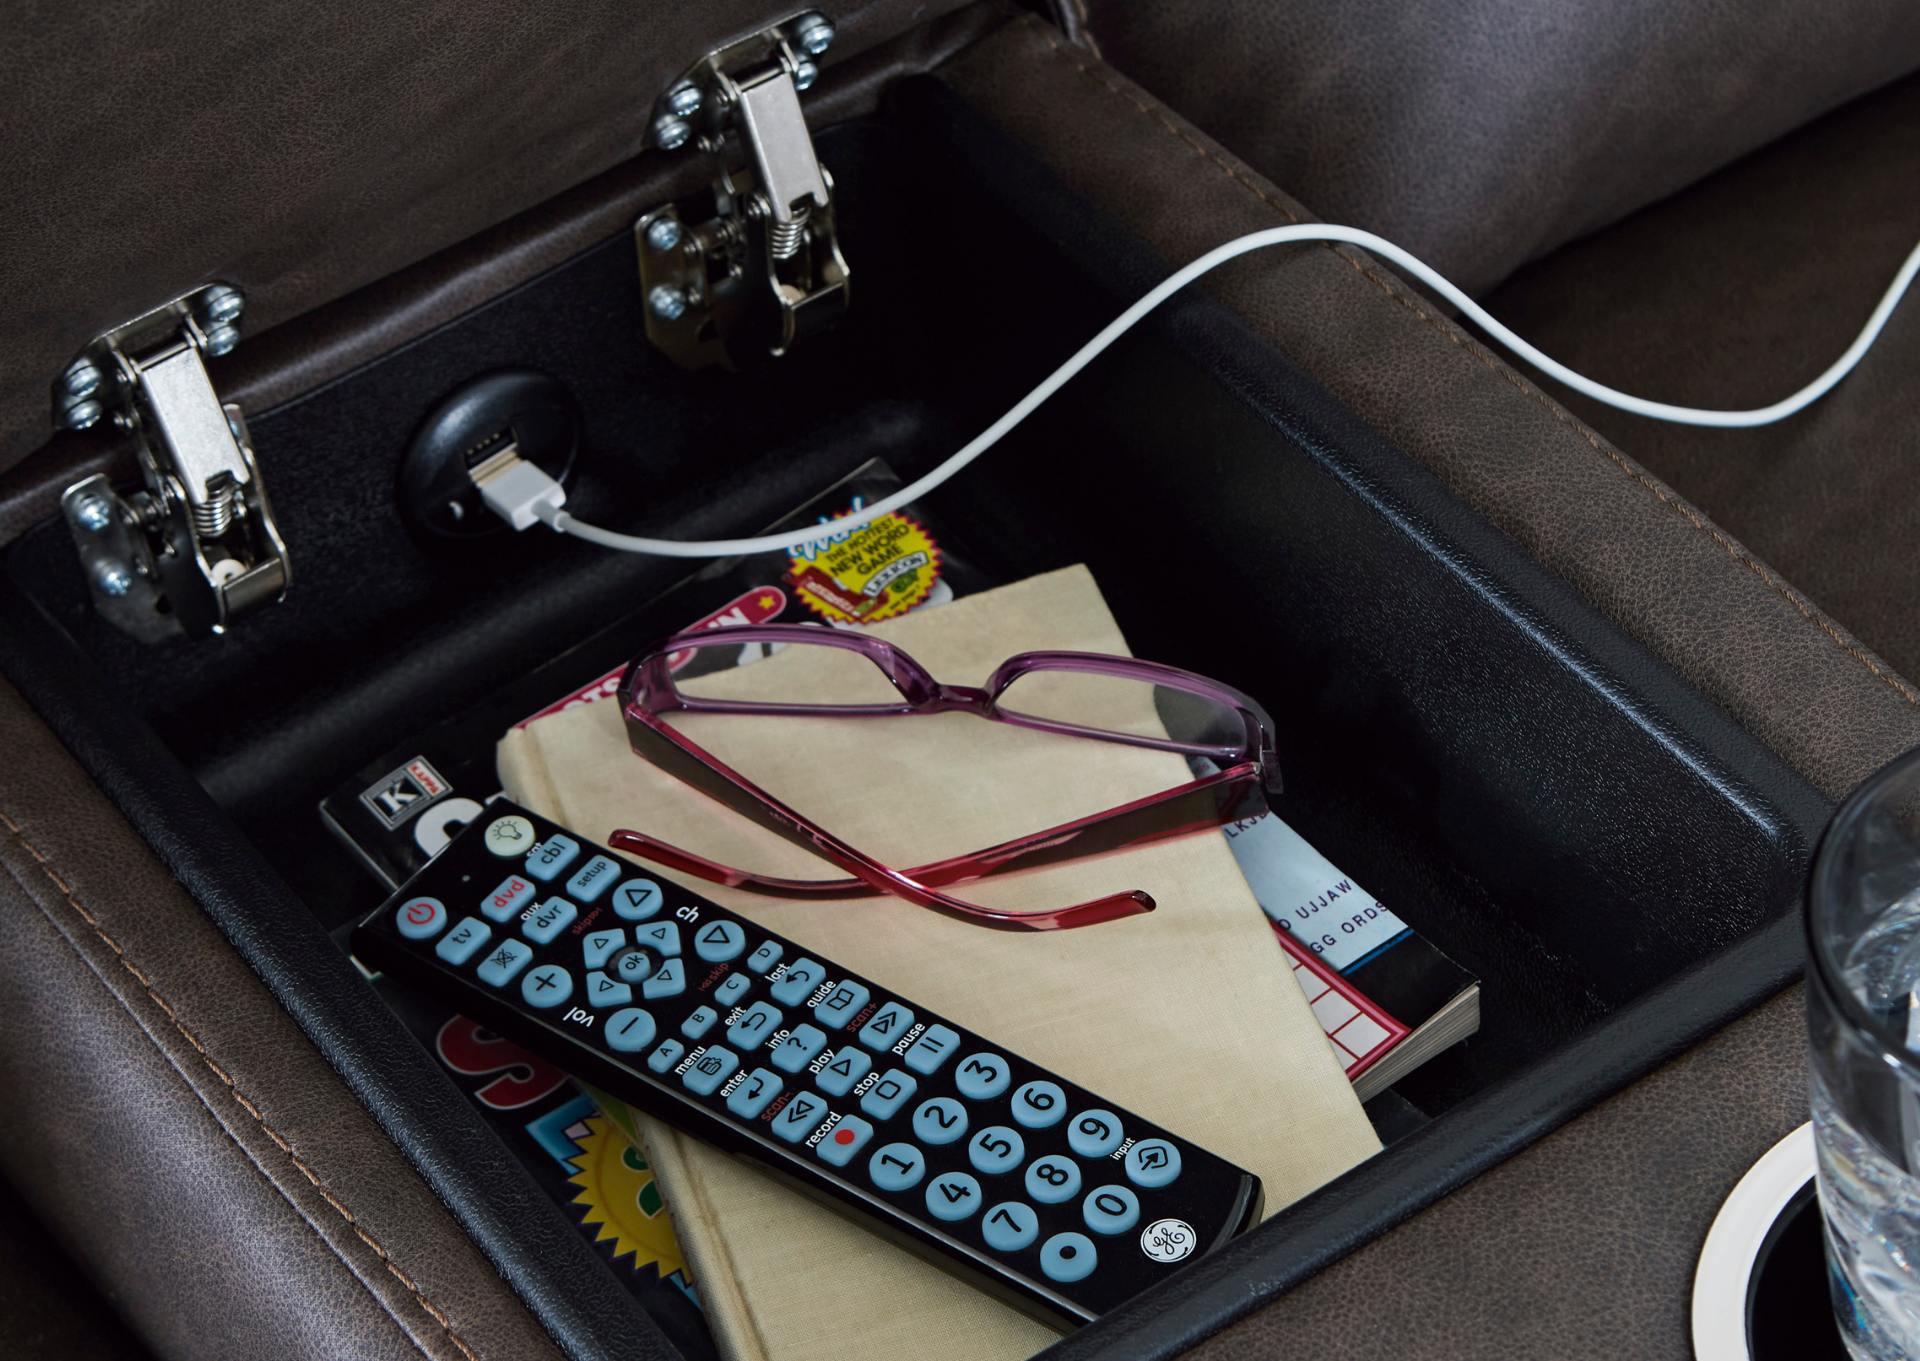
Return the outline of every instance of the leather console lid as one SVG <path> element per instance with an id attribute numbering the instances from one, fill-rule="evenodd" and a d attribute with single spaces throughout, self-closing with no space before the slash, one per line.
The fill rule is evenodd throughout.
<path id="1" fill-rule="evenodd" d="M 725 41 L 810 8 L 800 0 L 703 0 L 697 4 L 616 0 L 487 0 L 410 4 L 360 0 L 318 7 L 217 0 L 162 5 L 116 0 L 81 5 L 31 0 L 12 8 L 0 41 L 0 79 L 12 111 L 0 124 L 0 162 L 11 205 L 0 226 L 0 472 L 45 442 L 50 432 L 48 385 L 93 334 L 197 285 L 220 278 L 246 290 L 248 335 L 362 287 L 537 204 L 643 151 L 656 97 L 685 67 Z M 827 68 L 956 8 L 961 0 L 866 0 L 822 7 L 839 29 Z"/>

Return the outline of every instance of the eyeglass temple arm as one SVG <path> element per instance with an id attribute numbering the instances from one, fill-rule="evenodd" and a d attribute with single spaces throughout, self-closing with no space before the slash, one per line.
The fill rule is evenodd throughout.
<path id="1" fill-rule="evenodd" d="M 928 887 L 949 885 L 1003 873 L 1026 871 L 1184 835 L 1229 821 L 1259 785 L 1260 769 L 1257 763 L 1243 763 L 1175 788 L 975 852 L 921 865 L 901 872 Z M 882 891 L 860 878 L 817 880 L 771 876 L 718 863 L 638 831 L 621 828 L 611 836 L 611 845 L 705 881 L 779 897 L 806 898 L 840 898 L 869 896 Z"/>
<path id="2" fill-rule="evenodd" d="M 993 909 L 948 895 L 868 856 L 826 831 L 705 751 L 685 735 L 630 707 L 628 713 L 630 737 L 645 735 L 653 751 L 639 753 L 677 774 L 684 767 L 683 779 L 721 803 L 851 873 L 879 894 L 901 897 L 913 903 L 986 925 L 1012 930 L 1050 930 L 1092 925 L 1155 910 L 1154 899 L 1140 890 L 1130 890 L 1058 909 L 1020 912 Z M 674 864 L 685 872 L 719 883 L 727 880 L 701 874 L 699 866 L 711 863 L 670 847 L 679 858 Z M 641 851 L 641 844 L 623 845 L 621 831 L 609 838 L 614 846 Z M 639 841 L 651 841 L 633 833 L 623 833 Z"/>

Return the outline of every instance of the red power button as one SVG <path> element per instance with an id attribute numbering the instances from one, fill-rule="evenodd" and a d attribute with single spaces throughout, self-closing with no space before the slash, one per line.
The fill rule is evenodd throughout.
<path id="1" fill-rule="evenodd" d="M 400 909 L 397 915 L 396 925 L 401 934 L 410 939 L 425 939 L 437 934 L 446 925 L 447 915 L 445 907 L 439 900 L 429 897 L 421 897 L 407 901 Z"/>

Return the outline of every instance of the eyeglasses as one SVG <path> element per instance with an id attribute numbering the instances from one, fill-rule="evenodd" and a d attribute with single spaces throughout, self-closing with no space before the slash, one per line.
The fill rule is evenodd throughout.
<path id="1" fill-rule="evenodd" d="M 678 634 L 633 661 L 617 692 L 633 752 L 750 820 L 839 867 L 848 877 L 815 880 L 776 877 L 729 866 L 633 830 L 615 830 L 611 845 L 705 881 L 788 898 L 843 898 L 887 894 L 976 923 L 1002 928 L 1041 930 L 1091 925 L 1154 910 L 1151 896 L 1135 889 L 1056 909 L 1011 911 L 970 903 L 943 890 L 958 883 L 1061 863 L 1200 831 L 1265 812 L 1281 786 L 1271 721 L 1253 700 L 1229 686 L 1171 666 L 1111 655 L 1060 651 L 1026 652 L 1007 658 L 980 688 L 942 684 L 906 652 L 871 634 L 808 624 L 743 626 Z M 1194 779 L 970 853 L 899 870 L 845 842 L 695 742 L 674 720 L 685 715 L 898 719 L 958 712 L 1046 734 L 1157 750 L 1185 757 Z M 730 669 L 742 650 L 805 649 L 808 697 L 782 697 L 780 679 L 749 687 L 743 673 L 780 672 L 779 666 Z M 751 688 L 768 697 L 726 697 Z"/>

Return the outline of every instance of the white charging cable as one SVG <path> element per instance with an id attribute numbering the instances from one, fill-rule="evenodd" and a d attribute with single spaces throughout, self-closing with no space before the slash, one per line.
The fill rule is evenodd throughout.
<path id="1" fill-rule="evenodd" d="M 1651 419 L 1706 427 L 1741 428 L 1769 424 L 1791 416 L 1824 396 L 1860 363 L 1920 269 L 1920 243 L 1911 252 L 1856 338 L 1825 372 L 1794 394 L 1766 407 L 1737 412 L 1691 408 L 1637 398 L 1586 378 L 1549 357 L 1501 324 L 1454 284 L 1402 248 L 1368 231 L 1338 225 L 1298 224 L 1254 232 L 1225 243 L 1181 268 L 1134 303 L 976 438 L 925 475 L 900 490 L 831 523 L 834 533 L 856 529 L 932 492 L 972 463 L 1161 303 L 1199 277 L 1240 255 L 1275 246 L 1320 241 L 1352 244 L 1390 261 L 1433 289 L 1517 357 L 1558 381 L 1600 402 Z M 821 537 L 818 525 L 755 537 L 693 541 L 666 540 L 616 532 L 581 522 L 561 508 L 566 496 L 558 484 L 535 469 L 536 476 L 498 477 L 480 486 L 485 504 L 518 529 L 537 519 L 553 529 L 608 548 L 664 557 L 713 558 L 786 550 Z"/>

